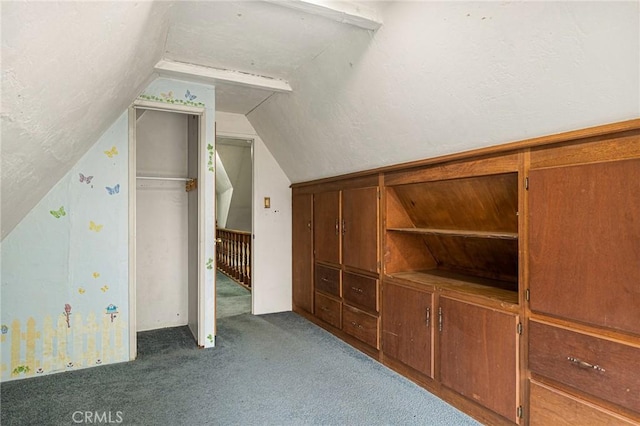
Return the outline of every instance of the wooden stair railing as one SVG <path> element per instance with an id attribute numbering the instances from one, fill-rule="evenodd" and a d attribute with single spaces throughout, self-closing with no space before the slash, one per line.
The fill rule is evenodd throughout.
<path id="1" fill-rule="evenodd" d="M 251 290 L 251 261 L 252 243 L 251 232 L 240 231 L 236 230 L 216 228 L 217 254 L 217 268 L 232 279 L 247 288 Z"/>

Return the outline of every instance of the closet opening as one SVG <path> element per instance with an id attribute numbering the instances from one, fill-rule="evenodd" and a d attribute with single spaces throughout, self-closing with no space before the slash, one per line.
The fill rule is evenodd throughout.
<path id="1" fill-rule="evenodd" d="M 253 252 L 252 224 L 253 204 L 253 140 L 233 137 L 217 136 L 216 141 L 216 224 L 217 255 L 216 318 L 218 319 L 252 312 L 252 274 Z"/>
<path id="2" fill-rule="evenodd" d="M 148 331 L 157 330 L 162 339 L 181 339 L 183 343 L 203 346 L 203 321 L 205 304 L 203 300 L 203 275 L 200 271 L 207 266 L 202 258 L 202 238 L 199 238 L 204 216 L 201 187 L 198 182 L 203 174 L 201 165 L 203 131 L 202 126 L 203 112 L 196 109 L 190 110 L 153 109 L 136 106 L 130 116 L 130 152 L 130 188 L 130 222 L 133 226 L 130 254 L 132 258 L 130 276 L 130 350 L 132 359 L 147 349 L 138 348 L 139 338 L 149 336 Z"/>

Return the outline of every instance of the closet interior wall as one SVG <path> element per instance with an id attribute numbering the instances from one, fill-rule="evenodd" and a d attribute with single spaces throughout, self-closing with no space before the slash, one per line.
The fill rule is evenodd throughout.
<path id="1" fill-rule="evenodd" d="M 184 178 L 197 175 L 197 117 L 184 114 L 150 110 L 138 110 L 136 132 L 136 291 L 137 331 L 189 325 L 194 332 L 197 328 L 197 216 L 198 205 L 197 191 L 186 192 Z M 170 178 L 176 179 L 144 179 L 149 177 Z"/>

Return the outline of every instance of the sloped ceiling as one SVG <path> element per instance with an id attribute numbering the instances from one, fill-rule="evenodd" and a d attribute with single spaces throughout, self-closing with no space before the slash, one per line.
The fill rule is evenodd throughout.
<path id="1" fill-rule="evenodd" d="M 150 81 L 155 63 L 160 59 L 168 28 L 169 3 L 122 2 L 2 2 L 2 181 L 1 185 L 2 207 L 2 239 L 96 141 Z"/>
<path id="2" fill-rule="evenodd" d="M 292 182 L 301 181 L 640 116 L 640 27 L 638 2 L 366 2 L 379 11 L 384 25 L 373 32 L 268 2 L 112 2 L 2 2 L 2 238 L 6 235 L 87 150 L 154 77 L 154 65 L 162 59 L 244 72 L 289 81 L 294 92 L 286 94 L 222 85 L 217 87 L 218 110 L 245 113 Z"/>
<path id="3" fill-rule="evenodd" d="M 290 95 L 275 94 L 247 116 L 290 179 L 296 182 L 424 158 L 639 117 L 640 113 L 640 2 L 604 2 L 392 2 L 382 12 L 383 26 L 374 34 L 353 30 L 349 36 L 297 70 L 289 81 L 294 90 Z"/>

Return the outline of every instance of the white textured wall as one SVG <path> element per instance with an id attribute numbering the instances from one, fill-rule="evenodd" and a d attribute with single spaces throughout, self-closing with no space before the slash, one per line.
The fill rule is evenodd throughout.
<path id="1" fill-rule="evenodd" d="M 138 180 L 136 191 L 136 327 L 138 331 L 186 325 L 188 321 L 188 236 L 189 211 L 184 182 L 168 181 Z M 187 115 L 148 110 L 137 120 L 136 135 L 137 175 L 144 176 L 187 177 Z"/>
<path id="2" fill-rule="evenodd" d="M 254 139 L 253 198 L 254 209 L 253 218 L 253 249 L 252 292 L 253 300 L 252 313 L 257 315 L 291 310 L 291 199 L 290 182 L 271 153 L 257 134 L 245 116 L 238 114 L 216 112 L 217 130 L 218 135 L 250 139 Z M 271 209 L 262 208 L 265 195 L 271 197 Z"/>
<path id="3" fill-rule="evenodd" d="M 276 94 L 247 116 L 291 181 L 296 182 L 429 157 L 638 117 L 640 113 L 640 12 L 638 2 L 402 2 L 387 3 L 382 16 L 384 24 L 374 35 L 354 29 L 348 38 L 328 48 L 312 61 L 300 67 L 290 79 L 294 91 L 290 94 Z"/>
<path id="4" fill-rule="evenodd" d="M 38 201 L 49 191 L 88 150 L 148 83 L 153 71 L 153 65 L 160 59 L 168 28 L 169 2 L 2 2 L 2 149 L 2 223 L 1 227 L 3 239 Z"/>

